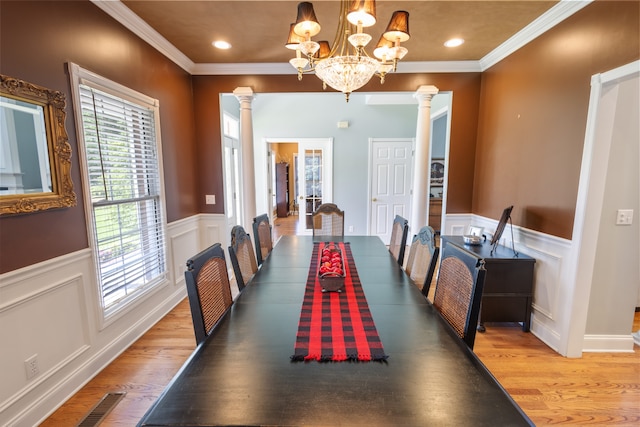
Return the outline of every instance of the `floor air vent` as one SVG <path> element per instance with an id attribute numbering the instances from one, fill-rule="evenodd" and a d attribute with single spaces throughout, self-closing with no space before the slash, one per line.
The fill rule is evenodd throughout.
<path id="1" fill-rule="evenodd" d="M 107 393 L 101 400 L 85 417 L 76 427 L 94 427 L 99 425 L 103 420 L 118 403 L 126 394 L 126 392 L 116 392 L 112 393 Z"/>

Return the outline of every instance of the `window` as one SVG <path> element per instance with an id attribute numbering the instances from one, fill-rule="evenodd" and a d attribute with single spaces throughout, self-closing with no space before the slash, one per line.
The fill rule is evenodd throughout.
<path id="1" fill-rule="evenodd" d="M 159 114 L 157 101 L 102 78 L 73 65 L 71 66 L 80 151 L 80 157 L 84 174 L 84 187 L 91 243 L 95 258 L 102 307 L 107 317 L 155 286 L 165 281 L 167 275 L 165 245 L 165 222 L 159 139 Z"/>
<path id="2" fill-rule="evenodd" d="M 242 211 L 241 200 L 241 168 L 239 154 L 240 149 L 239 134 L 239 120 L 223 111 L 224 157 L 225 212 L 226 212 L 229 229 L 234 225 L 239 223 L 239 217 Z"/>

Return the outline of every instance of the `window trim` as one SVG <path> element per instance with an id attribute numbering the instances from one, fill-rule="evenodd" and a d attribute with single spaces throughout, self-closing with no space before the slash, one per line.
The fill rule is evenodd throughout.
<path id="1" fill-rule="evenodd" d="M 167 217 L 166 213 L 166 200 L 164 180 L 159 105 L 159 101 L 120 84 L 112 81 L 85 69 L 73 63 L 68 63 L 75 118 L 74 122 L 76 130 L 80 167 L 83 179 L 82 186 L 87 233 L 89 244 L 92 254 L 93 267 L 92 286 L 99 319 L 99 331 L 105 328 L 146 300 L 152 295 L 170 284 L 171 272 L 169 258 Z M 91 190 L 87 179 L 89 175 L 85 145 L 80 92 L 80 83 L 89 86 L 97 90 L 111 94 L 125 100 L 148 107 L 153 111 L 155 131 L 160 191 L 159 202 L 161 213 L 161 225 L 164 235 L 164 272 L 157 278 L 142 289 L 127 297 L 113 306 L 108 308 L 103 307 L 102 292 L 99 279 L 97 244 L 95 240 L 93 211 L 94 207 L 91 196 Z"/>

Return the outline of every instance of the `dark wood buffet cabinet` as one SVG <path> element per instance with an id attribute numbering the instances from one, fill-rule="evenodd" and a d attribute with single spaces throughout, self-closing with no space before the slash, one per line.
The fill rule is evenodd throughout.
<path id="1" fill-rule="evenodd" d="M 535 259 L 521 253 L 515 255 L 513 249 L 503 246 L 497 246 L 495 252 L 491 253 L 492 246 L 487 242 L 477 245 L 471 245 L 465 244 L 462 236 L 441 236 L 441 245 L 453 244 L 470 252 L 484 260 L 486 272 L 478 330 L 484 332 L 484 322 L 521 322 L 523 331 L 530 331 Z"/>

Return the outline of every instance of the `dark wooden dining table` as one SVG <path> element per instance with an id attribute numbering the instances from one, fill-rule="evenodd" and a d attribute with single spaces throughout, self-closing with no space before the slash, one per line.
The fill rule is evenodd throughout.
<path id="1" fill-rule="evenodd" d="M 362 287 L 386 354 L 387 361 L 296 362 L 291 361 L 314 241 L 313 236 L 283 236 L 211 336 L 197 348 L 138 425 L 143 426 L 216 426 L 220 425 L 273 426 L 515 426 L 534 425 L 471 350 L 452 334 L 434 308 L 399 266 L 381 240 L 374 236 L 350 236 L 322 239 L 349 242 Z"/>

